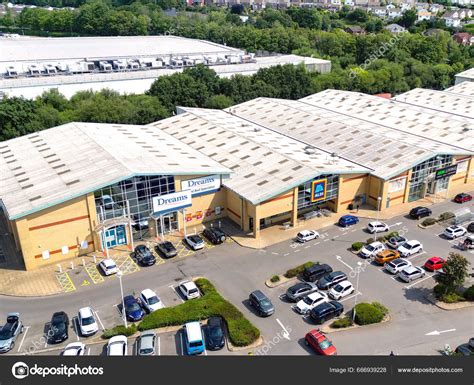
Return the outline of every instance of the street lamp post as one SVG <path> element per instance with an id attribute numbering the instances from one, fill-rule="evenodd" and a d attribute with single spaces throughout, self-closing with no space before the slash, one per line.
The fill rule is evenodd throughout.
<path id="1" fill-rule="evenodd" d="M 363 263 L 359 261 L 357 264 L 357 273 L 356 288 L 356 292 L 354 305 L 353 314 L 353 322 L 355 321 L 356 309 L 357 302 L 357 298 L 359 293 L 359 278 L 362 264 Z"/>
<path id="2" fill-rule="evenodd" d="M 126 318 L 124 300 L 123 290 L 122 279 L 123 273 L 119 270 L 116 274 L 119 279 L 121 296 L 122 306 L 122 320 L 123 318 L 125 328 L 127 328 L 128 327 Z"/>

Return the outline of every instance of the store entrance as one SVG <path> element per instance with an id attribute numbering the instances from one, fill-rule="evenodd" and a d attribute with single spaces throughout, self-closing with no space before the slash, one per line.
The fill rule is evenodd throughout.
<path id="1" fill-rule="evenodd" d="M 157 219 L 157 229 L 159 234 L 167 234 L 175 232 L 175 231 L 179 231 L 179 225 L 177 217 L 177 212 L 173 212 L 173 213 L 166 214 L 161 216 Z"/>

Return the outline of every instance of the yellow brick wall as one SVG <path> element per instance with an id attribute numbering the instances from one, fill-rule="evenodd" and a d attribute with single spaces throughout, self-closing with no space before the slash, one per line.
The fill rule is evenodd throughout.
<path id="1" fill-rule="evenodd" d="M 242 225 L 242 201 L 240 197 L 236 194 L 230 190 L 224 188 L 225 193 L 226 197 L 226 213 L 229 218 L 233 221 L 240 226 Z"/>
<path id="2" fill-rule="evenodd" d="M 454 163 L 467 161 L 468 165 L 467 170 L 460 172 L 459 172 L 454 175 L 450 177 L 450 180 L 449 187 L 456 187 L 466 183 L 468 179 L 469 175 L 469 170 L 471 166 L 472 169 L 472 156 L 470 159 L 465 157 L 459 156 L 460 157 L 455 157 L 454 162 Z"/>
<path id="3" fill-rule="evenodd" d="M 345 175 L 341 175 L 339 179 L 339 195 L 337 201 L 336 212 L 346 209 L 350 203 L 355 203 L 354 200 L 355 196 L 361 195 L 365 194 L 367 199 L 368 199 L 367 193 L 369 177 L 367 174 L 349 174 Z"/>

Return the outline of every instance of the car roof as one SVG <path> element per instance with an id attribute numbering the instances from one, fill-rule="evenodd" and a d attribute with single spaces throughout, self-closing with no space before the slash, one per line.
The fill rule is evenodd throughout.
<path id="1" fill-rule="evenodd" d="M 418 271 L 418 268 L 417 268 L 413 266 L 409 266 L 403 270 L 403 272 L 410 273 L 417 271 Z"/>
<path id="2" fill-rule="evenodd" d="M 118 335 L 110 338 L 108 344 L 110 344 L 114 342 L 125 342 L 127 341 L 127 337 L 123 335 Z"/>
<path id="3" fill-rule="evenodd" d="M 140 337 L 140 347 L 143 348 L 153 348 L 154 344 L 153 342 L 155 335 L 154 333 L 142 333 Z"/>
<path id="4" fill-rule="evenodd" d="M 111 266 L 115 265 L 116 267 L 116 264 L 114 260 L 110 258 L 107 258 L 102 261 L 102 262 L 104 265 L 108 267 Z"/>
<path id="5" fill-rule="evenodd" d="M 410 240 L 406 242 L 406 243 L 410 245 L 419 244 L 420 242 L 416 240 Z"/>
<path id="6" fill-rule="evenodd" d="M 327 339 L 327 337 L 317 329 L 313 329 L 308 332 L 308 334 L 309 334 L 316 338 L 317 338 L 318 342 L 321 340 Z"/>
<path id="7" fill-rule="evenodd" d="M 145 289 L 140 293 L 146 298 L 150 298 L 156 296 L 156 293 L 154 292 L 150 289 Z"/>
<path id="8" fill-rule="evenodd" d="M 181 282 L 181 285 L 188 289 L 196 288 L 197 287 L 195 283 L 192 281 L 185 281 Z"/>
<path id="9" fill-rule="evenodd" d="M 348 287 L 352 285 L 350 282 L 351 281 L 345 280 L 340 282 L 337 284 L 344 287 Z"/>
<path id="10" fill-rule="evenodd" d="M 267 297 L 263 292 L 259 290 L 256 290 L 251 293 L 252 294 L 258 299 L 266 299 Z"/>
<path id="11" fill-rule="evenodd" d="M 123 301 L 127 303 L 130 302 L 136 302 L 136 300 L 134 296 L 132 295 L 128 295 L 126 296 L 125 296 L 123 300 L 125 300 Z"/>
<path id="12" fill-rule="evenodd" d="M 349 219 L 356 218 L 356 216 L 352 215 L 344 215 L 340 218 Z"/>
<path id="13" fill-rule="evenodd" d="M 82 317 L 88 317 L 93 315 L 92 310 L 90 307 L 85 307 L 80 309 L 79 308 L 79 313 L 81 316 Z"/>
<path id="14" fill-rule="evenodd" d="M 309 230 L 301 230 L 299 233 L 303 235 L 308 235 L 314 232 L 311 231 Z"/>
<path id="15" fill-rule="evenodd" d="M 385 225 L 385 223 L 380 221 L 373 221 L 368 223 L 370 224 L 368 225 L 374 225 L 372 226 L 379 225 Z"/>
<path id="16" fill-rule="evenodd" d="M 376 241 L 369 244 L 374 247 L 377 246 L 383 245 L 380 241 Z"/>
<path id="17" fill-rule="evenodd" d="M 314 292 L 308 295 L 309 298 L 314 300 L 315 299 L 320 298 L 324 298 L 324 297 L 320 292 L 316 291 L 317 292 Z"/>
<path id="18" fill-rule="evenodd" d="M 402 263 L 406 263 L 407 261 L 401 258 L 398 258 L 390 262 L 390 264 L 395 264 L 397 265 Z"/>
<path id="19" fill-rule="evenodd" d="M 440 257 L 436 256 L 434 256 L 430 258 L 429 257 L 428 261 L 436 262 L 443 261 L 444 259 Z"/>

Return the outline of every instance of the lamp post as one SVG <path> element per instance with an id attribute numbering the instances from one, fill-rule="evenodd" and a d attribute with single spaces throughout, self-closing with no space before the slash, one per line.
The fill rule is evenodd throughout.
<path id="1" fill-rule="evenodd" d="M 128 327 L 126 317 L 124 302 L 123 290 L 122 279 L 123 273 L 119 270 L 116 274 L 119 279 L 121 296 L 122 308 L 122 320 L 123 318 L 125 328 L 127 328 Z"/>
<path id="2" fill-rule="evenodd" d="M 356 292 L 354 305 L 353 314 L 353 322 L 355 321 L 356 309 L 357 301 L 357 297 L 359 293 L 359 278 L 362 264 L 363 263 L 359 261 L 357 264 L 357 273 L 356 288 Z"/>

